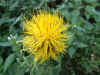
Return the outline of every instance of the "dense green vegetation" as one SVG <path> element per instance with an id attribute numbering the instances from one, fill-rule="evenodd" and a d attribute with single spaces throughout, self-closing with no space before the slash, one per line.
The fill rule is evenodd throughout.
<path id="1" fill-rule="evenodd" d="M 100 75 L 100 1 L 98 0 L 0 0 L 0 75 Z M 26 53 L 24 53 L 20 51 L 21 47 L 21 44 L 17 44 L 16 40 L 17 41 L 19 40 L 23 37 L 21 20 L 23 16 L 23 15 L 27 15 L 34 10 L 38 9 L 42 9 L 45 8 L 50 8 L 51 11 L 55 11 L 57 9 L 59 13 L 60 14 L 64 13 L 64 21 L 70 25 L 69 30 L 69 34 L 73 36 L 72 37 L 69 41 L 69 47 L 67 50 L 67 54 L 61 57 L 60 57 L 58 61 L 48 60 L 46 63 L 39 65 L 32 62 L 33 58 Z"/>

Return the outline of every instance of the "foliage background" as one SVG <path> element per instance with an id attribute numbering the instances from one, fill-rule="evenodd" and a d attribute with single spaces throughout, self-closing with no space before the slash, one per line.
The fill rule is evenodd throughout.
<path id="1" fill-rule="evenodd" d="M 0 75 L 100 75 L 100 0 L 0 0 Z M 48 8 L 48 6 L 51 10 L 55 11 L 54 10 L 58 9 L 59 13 L 64 13 L 64 19 L 70 26 L 69 32 L 72 36 L 72 37 L 69 42 L 69 47 L 67 50 L 67 54 L 59 59 L 58 62 L 51 60 L 53 61 L 49 61 L 41 65 L 33 64 L 32 61 L 33 58 L 26 53 L 23 53 L 20 51 L 21 45 L 16 43 L 16 40 L 20 40 L 22 37 L 22 27 L 21 20 L 23 15 L 26 14 L 28 15 L 32 10 L 37 9 L 44 8 Z M 8 40 L 10 37 L 11 41 Z"/>

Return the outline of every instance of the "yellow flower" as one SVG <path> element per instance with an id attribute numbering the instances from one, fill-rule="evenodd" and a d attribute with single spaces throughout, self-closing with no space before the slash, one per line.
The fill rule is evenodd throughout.
<path id="1" fill-rule="evenodd" d="M 69 36 L 68 35 L 66 31 L 68 28 L 68 26 L 64 24 L 63 19 L 63 17 L 57 15 L 59 14 L 56 12 L 52 14 L 49 12 L 44 11 L 46 12 L 44 12 L 40 10 L 38 14 L 36 15 L 31 15 L 31 19 L 29 20 L 25 18 L 24 23 L 25 21 L 24 26 L 24 31 L 25 37 L 24 37 L 22 42 L 23 42 L 24 51 L 26 48 L 26 51 L 30 54 L 34 56 L 34 60 L 35 62 L 40 61 L 41 61 L 41 63 L 48 59 L 49 58 L 56 60 L 57 60 L 58 55 L 60 54 L 64 54 L 65 52 L 65 48 L 67 48 L 66 41 L 67 41 Z"/>

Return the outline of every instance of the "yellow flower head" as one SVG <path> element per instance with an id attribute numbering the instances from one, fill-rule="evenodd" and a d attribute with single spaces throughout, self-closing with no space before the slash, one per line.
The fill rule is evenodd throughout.
<path id="1" fill-rule="evenodd" d="M 59 16 L 61 17 L 59 17 L 57 12 L 56 12 L 52 14 L 45 11 L 46 12 L 40 11 L 39 12 L 37 15 L 31 15 L 31 19 L 30 20 L 26 19 L 23 21 L 25 21 L 24 26 L 24 30 L 25 38 L 24 36 L 22 43 L 23 41 L 24 51 L 27 47 L 27 50 L 26 51 L 30 54 L 34 56 L 34 60 L 35 62 L 39 61 L 43 62 L 49 58 L 56 60 L 59 54 L 64 54 L 65 52 L 65 48 L 68 46 L 65 44 L 68 39 L 68 35 L 66 31 L 68 28 L 68 26 L 64 24 L 63 19 L 63 17 Z"/>

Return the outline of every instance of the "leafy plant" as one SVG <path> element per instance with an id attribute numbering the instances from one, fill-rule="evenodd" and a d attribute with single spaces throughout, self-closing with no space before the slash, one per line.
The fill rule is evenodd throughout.
<path id="1" fill-rule="evenodd" d="M 100 1 L 98 0 L 0 0 L 0 75 L 99 75 L 100 73 Z M 67 54 L 61 57 L 60 58 L 58 62 L 51 60 L 49 60 L 45 63 L 41 65 L 35 64 L 37 63 L 32 63 L 32 59 L 33 59 L 29 54 L 25 52 L 21 52 L 22 46 L 21 44 L 18 44 L 18 41 L 23 37 L 22 34 L 23 26 L 21 23 L 21 21 L 23 17 L 23 15 L 29 16 L 31 14 L 28 14 L 34 10 L 43 9 L 45 8 L 48 9 L 48 8 L 52 11 L 58 10 L 59 14 L 60 15 L 64 14 L 64 20 L 69 26 L 69 31 L 68 31 L 71 36 L 71 38 L 68 42 L 69 44 L 69 48 L 66 49 L 67 53 Z M 11 36 L 12 34 L 12 38 Z"/>

